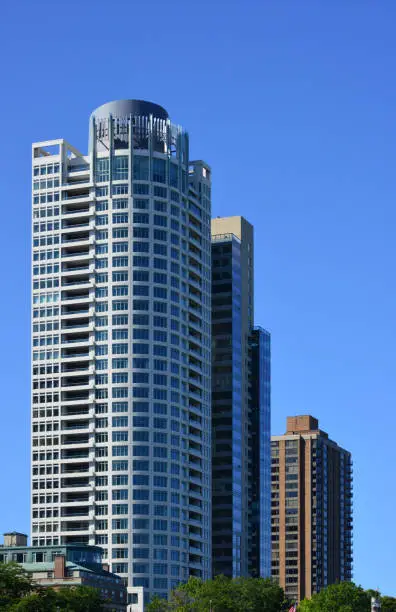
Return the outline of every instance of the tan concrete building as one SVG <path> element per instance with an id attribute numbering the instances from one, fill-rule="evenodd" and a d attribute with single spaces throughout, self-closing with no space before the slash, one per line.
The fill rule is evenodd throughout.
<path id="1" fill-rule="evenodd" d="M 313 594 L 329 584 L 352 580 L 352 463 L 351 454 L 329 439 L 327 434 L 319 429 L 318 420 L 309 415 L 287 418 L 287 430 L 284 435 L 271 437 L 272 487 L 271 516 L 272 528 L 272 576 L 280 585 L 291 599 L 300 600 Z"/>

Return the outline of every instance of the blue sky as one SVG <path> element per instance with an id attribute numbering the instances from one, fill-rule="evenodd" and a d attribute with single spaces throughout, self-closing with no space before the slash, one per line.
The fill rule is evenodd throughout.
<path id="1" fill-rule="evenodd" d="M 396 503 L 394 438 L 396 429 L 395 358 L 396 316 L 395 262 L 396 184 L 395 68 L 396 40 L 394 33 L 396 6 L 393 0 L 333 0 L 329 2 L 310 0 L 125 1 L 13 2 L 6 0 L 0 25 L 2 143 L 0 149 L 2 298 L 0 302 L 0 387 L 1 391 L 0 496 L 0 530 L 29 530 L 29 390 L 30 158 L 32 141 L 64 137 L 80 149 L 87 150 L 89 113 L 98 105 L 116 98 L 142 98 L 160 103 L 190 132 L 192 157 L 205 159 L 213 168 L 213 216 L 244 215 L 255 227 L 256 322 L 270 329 L 273 339 L 273 433 L 283 433 L 287 415 L 310 413 L 318 417 L 322 428 L 354 455 L 354 577 L 357 582 L 396 596 L 394 551 L 396 539 L 393 527 Z"/>

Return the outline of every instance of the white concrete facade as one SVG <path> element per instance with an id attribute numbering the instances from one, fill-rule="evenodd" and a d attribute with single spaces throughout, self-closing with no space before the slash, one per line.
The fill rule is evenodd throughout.
<path id="1" fill-rule="evenodd" d="M 139 610 L 153 594 L 163 595 L 190 576 L 211 577 L 211 367 L 210 168 L 203 162 L 188 162 L 188 134 L 162 116 L 156 117 L 156 105 L 139 103 L 146 115 L 137 115 L 131 100 L 118 108 L 132 108 L 128 114 L 117 115 L 117 102 L 91 116 L 90 154 L 83 155 L 63 139 L 33 144 L 32 371 L 32 545 L 82 543 L 102 545 L 111 570 L 125 578 L 131 598 L 131 610 Z"/>

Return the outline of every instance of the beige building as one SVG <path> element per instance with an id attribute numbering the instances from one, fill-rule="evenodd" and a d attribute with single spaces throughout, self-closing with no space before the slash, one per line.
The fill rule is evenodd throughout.
<path id="1" fill-rule="evenodd" d="M 286 434 L 271 437 L 272 471 L 272 575 L 291 599 L 302 600 L 332 583 L 352 580 L 352 463 L 351 454 L 329 439 L 327 434 L 319 429 L 318 420 L 310 416 L 288 417 Z"/>

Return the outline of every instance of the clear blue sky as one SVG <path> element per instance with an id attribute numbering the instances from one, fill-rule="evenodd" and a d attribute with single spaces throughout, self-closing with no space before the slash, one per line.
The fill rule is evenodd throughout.
<path id="1" fill-rule="evenodd" d="M 163 104 L 174 120 L 190 130 L 192 157 L 205 159 L 213 168 L 213 215 L 244 215 L 256 228 L 256 321 L 273 333 L 273 433 L 284 432 L 286 415 L 310 413 L 318 417 L 322 428 L 354 454 L 355 581 L 396 596 L 395 563 L 395 532 L 396 333 L 395 236 L 396 212 L 396 80 L 395 0 L 217 0 L 196 2 L 183 0 L 33 2 L 4 0 L 0 26 L 1 145 L 0 149 L 2 298 L 0 302 L 0 388 L 1 392 L 0 493 L 0 530 L 29 530 L 29 390 L 30 158 L 32 141 L 64 137 L 84 152 L 87 147 L 89 114 L 96 106 L 116 98 L 143 98 Z"/>

